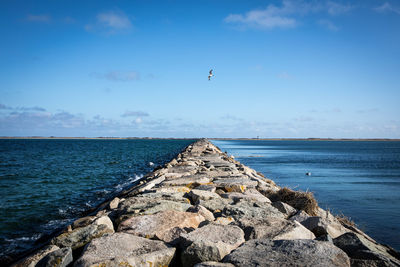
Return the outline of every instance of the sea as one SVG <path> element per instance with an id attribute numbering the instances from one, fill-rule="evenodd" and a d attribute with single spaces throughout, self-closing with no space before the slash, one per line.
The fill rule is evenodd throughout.
<path id="1" fill-rule="evenodd" d="M 136 183 L 147 173 L 170 160 L 194 140 L 123 139 L 119 140 L 95 139 L 0 139 L 0 258 L 20 252 L 30 248 L 38 241 L 55 230 L 67 225 L 90 209 Z M 342 214 L 349 217 L 364 231 L 378 241 L 400 250 L 400 142 L 320 141 L 212 140 L 213 143 L 243 163 L 262 173 L 280 185 L 300 190 L 313 192 L 321 207 L 329 210 L 335 214 Z"/>
<path id="2" fill-rule="evenodd" d="M 213 140 L 212 142 L 222 150 L 233 156 L 242 163 L 260 172 L 277 183 L 280 187 L 287 187 L 297 190 L 313 192 L 321 208 L 330 210 L 334 215 L 345 215 L 355 222 L 358 227 L 379 242 L 400 250 L 400 142 L 394 141 L 345 141 L 271 140 Z"/>
<path id="3" fill-rule="evenodd" d="M 37 241 L 56 230 L 67 225 L 90 209 L 136 183 L 147 173 L 153 170 L 156 166 L 164 164 L 173 158 L 194 140 L 181 140 L 133 139 L 123 140 L 93 139 L 0 139 L 0 259 L 22 252 L 34 246 Z"/>

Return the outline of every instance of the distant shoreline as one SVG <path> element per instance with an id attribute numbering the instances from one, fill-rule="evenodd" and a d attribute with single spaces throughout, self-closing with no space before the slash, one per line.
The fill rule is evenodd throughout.
<path id="1" fill-rule="evenodd" d="M 52 136 L 48 137 L 40 136 L 26 136 L 22 137 L 8 136 L 0 136 L 0 139 L 37 139 L 52 140 L 50 139 L 59 140 L 119 140 L 179 140 L 202 139 L 200 138 L 176 138 L 170 137 L 166 138 L 152 137 L 58 137 Z M 400 141 L 400 139 L 382 138 L 206 138 L 212 140 L 251 140 L 255 141 L 259 140 L 270 141 Z"/>

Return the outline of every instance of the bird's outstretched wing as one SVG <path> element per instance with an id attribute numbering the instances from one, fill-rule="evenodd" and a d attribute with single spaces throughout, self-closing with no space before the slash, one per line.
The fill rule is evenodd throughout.
<path id="1" fill-rule="evenodd" d="M 213 72 L 212 68 L 209 72 L 209 74 L 212 74 L 212 70 Z"/>

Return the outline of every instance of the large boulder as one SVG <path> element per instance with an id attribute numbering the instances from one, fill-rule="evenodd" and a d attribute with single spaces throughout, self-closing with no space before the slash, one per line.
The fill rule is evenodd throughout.
<path id="1" fill-rule="evenodd" d="M 118 228 L 118 232 L 125 232 L 147 238 L 154 238 L 168 242 L 174 242 L 183 231 L 180 231 L 176 228 L 184 229 L 188 228 L 193 229 L 197 228 L 199 224 L 205 220 L 204 217 L 197 213 L 187 212 L 182 212 L 171 210 L 163 211 L 156 214 L 133 217 L 126 220 L 121 223 Z"/>
<path id="2" fill-rule="evenodd" d="M 363 236 L 359 234 L 352 232 L 348 232 L 332 240 L 336 246 L 340 248 L 348 254 L 350 258 L 355 259 L 358 264 L 360 265 L 362 261 L 370 261 L 378 263 L 381 266 L 400 266 L 400 257 L 399 253 L 392 249 L 388 247 L 378 244 L 367 239 Z"/>
<path id="3" fill-rule="evenodd" d="M 109 226 L 102 224 L 97 225 L 93 224 L 87 226 L 74 229 L 72 232 L 67 232 L 60 235 L 56 237 L 51 240 L 51 244 L 56 245 L 61 248 L 66 247 L 70 247 L 74 250 L 83 246 L 90 242 L 91 240 L 102 236 L 106 234 L 114 233 L 114 230 L 109 228 Z"/>
<path id="4" fill-rule="evenodd" d="M 335 238 L 349 231 L 338 222 L 333 220 L 329 220 L 328 218 L 324 218 L 317 216 L 312 216 L 302 221 L 301 224 L 314 233 L 317 237 L 329 234 L 332 238 Z"/>
<path id="5" fill-rule="evenodd" d="M 283 266 L 318 266 L 322 267 L 337 266 L 350 267 L 350 259 L 343 251 L 332 244 L 333 243 L 311 240 L 282 240 L 256 239 L 248 241 L 225 257 L 223 261 L 234 264 L 237 267 L 260 266 L 274 266 L 278 267 Z"/>
<path id="6" fill-rule="evenodd" d="M 175 248 L 171 247 L 160 241 L 151 240 L 126 233 L 118 233 L 118 232 L 112 235 L 102 237 L 94 240 L 86 246 L 81 257 L 75 262 L 74 267 L 105 266 L 168 266 L 175 254 Z"/>
<path id="7" fill-rule="evenodd" d="M 220 225 L 210 224 L 197 229 L 191 233 L 182 235 L 182 243 L 184 248 L 181 257 L 183 266 L 193 266 L 194 264 L 206 261 L 220 261 L 226 255 L 239 246 L 244 242 L 244 233 L 239 227 L 230 225 Z"/>
<path id="8" fill-rule="evenodd" d="M 253 239 L 257 239 L 266 238 L 274 240 L 293 239 L 313 239 L 316 237 L 313 233 L 296 221 L 294 222 L 279 218 L 274 217 L 256 218 L 247 217 L 238 219 L 237 224 L 245 231 L 245 240 Z"/>
<path id="9" fill-rule="evenodd" d="M 245 217 L 260 218 L 260 219 L 268 217 L 274 217 L 283 218 L 286 216 L 271 205 L 267 203 L 258 203 L 247 201 L 241 201 L 233 205 L 228 205 L 224 208 L 223 212 L 226 216 L 230 216 L 237 220 Z"/>
<path id="10" fill-rule="evenodd" d="M 43 248 L 24 258 L 15 263 L 16 264 L 11 265 L 11 267 L 35 267 L 37 263 L 47 255 L 50 253 L 59 249 L 59 247 L 54 245 L 48 245 Z"/>
<path id="11" fill-rule="evenodd" d="M 66 248 L 59 249 L 48 254 L 42 259 L 39 261 L 35 267 L 66 267 L 71 263 L 73 262 L 72 248 L 68 247 Z"/>

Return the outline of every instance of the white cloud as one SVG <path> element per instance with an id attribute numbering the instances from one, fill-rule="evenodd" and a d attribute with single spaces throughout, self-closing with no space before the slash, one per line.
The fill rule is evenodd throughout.
<path id="1" fill-rule="evenodd" d="M 303 1 L 283 0 L 281 5 L 279 6 L 271 4 L 264 9 L 257 9 L 249 11 L 243 14 L 230 14 L 223 20 L 227 23 L 232 23 L 242 28 L 271 29 L 278 28 L 291 28 L 295 27 L 301 23 L 300 18 L 303 16 L 310 14 L 324 13 L 332 16 L 346 13 L 350 11 L 353 7 L 349 5 L 345 5 L 331 1 Z"/>
<path id="2" fill-rule="evenodd" d="M 127 15 L 121 11 L 110 11 L 106 12 L 100 13 L 96 16 L 96 22 L 85 25 L 85 30 L 89 32 L 94 32 L 106 34 L 106 35 L 129 32 L 133 26 L 132 25 L 131 21 Z"/>
<path id="3" fill-rule="evenodd" d="M 150 115 L 146 112 L 140 111 L 128 111 L 124 112 L 121 116 L 122 117 L 143 117 L 148 116 Z"/>
<path id="4" fill-rule="evenodd" d="M 329 0 L 326 4 L 326 8 L 329 14 L 332 15 L 338 15 L 346 13 L 350 11 L 353 7 L 350 5 L 345 5 L 330 1 Z"/>
<path id="5" fill-rule="evenodd" d="M 321 20 L 319 20 L 318 23 L 320 25 L 331 31 L 338 31 L 339 29 L 334 23 L 329 20 L 323 19 Z"/>
<path id="6" fill-rule="evenodd" d="M 51 17 L 48 15 L 37 15 L 29 14 L 26 18 L 27 21 L 36 22 L 49 22 L 51 21 Z"/>
<path id="7" fill-rule="evenodd" d="M 279 79 L 288 80 L 294 79 L 292 78 L 294 77 L 285 71 L 282 72 L 277 75 L 277 76 Z"/>
<path id="8" fill-rule="evenodd" d="M 391 5 L 390 3 L 386 2 L 381 5 L 381 6 L 374 8 L 374 10 L 380 13 L 386 13 L 393 12 L 400 15 L 400 8 L 397 8 Z"/>
<path id="9" fill-rule="evenodd" d="M 230 14 L 223 20 L 228 23 L 235 23 L 242 26 L 254 28 L 270 29 L 277 28 L 288 28 L 296 26 L 296 20 L 288 16 L 294 12 L 292 2 L 288 1 L 284 1 L 282 6 L 280 7 L 271 4 L 267 8 L 259 10 L 253 10 L 246 13 L 244 15 L 240 14 Z"/>
<path id="10" fill-rule="evenodd" d="M 101 13 L 97 15 L 97 20 L 99 23 L 104 25 L 104 26 L 116 29 L 128 29 L 132 27 L 132 25 L 128 17 L 122 12 L 118 12 L 110 11 L 111 12 Z"/>

